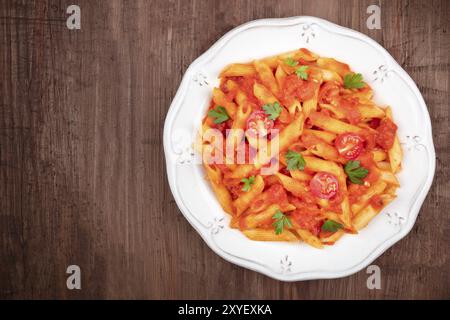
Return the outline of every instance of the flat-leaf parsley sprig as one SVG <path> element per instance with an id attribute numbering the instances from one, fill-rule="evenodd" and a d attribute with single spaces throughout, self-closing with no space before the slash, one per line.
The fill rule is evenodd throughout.
<path id="1" fill-rule="evenodd" d="M 360 165 L 360 161 L 355 160 L 357 161 L 349 160 L 345 165 L 344 170 L 351 182 L 355 184 L 359 184 L 362 185 L 363 183 L 363 179 L 368 175 L 369 171 L 365 168 L 361 166 Z"/>
<path id="2" fill-rule="evenodd" d="M 273 225 L 275 229 L 275 234 L 278 235 L 282 233 L 285 226 L 287 228 L 292 228 L 292 224 L 288 216 L 287 216 L 282 212 L 279 210 L 278 209 L 274 215 L 273 215 L 272 219 L 276 221 L 273 224 Z"/>
<path id="3" fill-rule="evenodd" d="M 344 76 L 344 86 L 346 89 L 350 89 L 354 88 L 359 89 L 364 87 L 366 85 L 365 84 L 362 79 L 362 74 L 358 73 L 349 73 Z"/>
<path id="4" fill-rule="evenodd" d="M 308 79 L 308 75 L 306 71 L 307 71 L 308 67 L 309 66 L 303 65 L 299 67 L 295 70 L 296 75 L 300 78 L 304 80 L 306 80 Z"/>
<path id="5" fill-rule="evenodd" d="M 214 121 L 215 124 L 219 124 L 224 122 L 230 119 L 230 117 L 227 112 L 225 108 L 222 106 L 218 106 L 214 109 L 212 109 L 208 111 L 208 116 L 215 118 Z"/>
<path id="6" fill-rule="evenodd" d="M 333 220 L 326 220 L 322 226 L 321 229 L 324 231 L 331 232 L 335 233 L 334 232 L 338 231 L 338 230 L 343 228 L 343 225 Z"/>
<path id="7" fill-rule="evenodd" d="M 304 170 L 306 163 L 306 162 L 301 153 L 296 152 L 291 150 L 288 150 L 285 156 L 285 157 L 287 161 L 287 170 L 291 171 L 292 170 Z"/>
<path id="8" fill-rule="evenodd" d="M 265 112 L 268 116 L 268 119 L 272 120 L 276 120 L 280 115 L 282 111 L 282 107 L 281 106 L 278 102 L 274 102 L 273 104 L 266 104 L 262 107 Z"/>
<path id="9" fill-rule="evenodd" d="M 242 189 L 242 191 L 248 192 L 250 190 L 252 185 L 253 185 L 255 180 L 255 176 L 251 176 L 248 178 L 244 178 L 240 181 L 245 184 L 244 185 Z"/>

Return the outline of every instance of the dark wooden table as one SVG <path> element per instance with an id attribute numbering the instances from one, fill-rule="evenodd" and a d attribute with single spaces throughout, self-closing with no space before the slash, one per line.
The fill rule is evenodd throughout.
<path id="1" fill-rule="evenodd" d="M 124 1 L 102 0 L 53 1 L 1 0 L 0 5 L 0 238 L 0 298 L 233 298 L 306 299 L 450 298 L 450 147 L 449 97 L 450 1 L 440 1 L 253 1 Z M 367 290 L 365 270 L 343 279 L 283 283 L 226 262 L 211 251 L 178 210 L 167 183 L 162 145 L 163 123 L 172 98 L 188 65 L 226 32 L 243 23 L 258 18 L 292 16 L 296 15 L 318 16 L 369 35 L 385 47 L 415 80 L 427 103 L 433 124 L 433 133 L 437 156 L 437 169 L 434 183 L 411 233 L 374 262 L 381 268 L 382 289 Z M 66 289 L 66 267 L 72 264 L 80 265 L 82 274 L 82 290 Z M 371 3 L 381 6 L 382 30 L 368 30 L 366 9 Z M 66 8 L 74 3 L 81 7 L 81 30 L 68 30 Z"/>

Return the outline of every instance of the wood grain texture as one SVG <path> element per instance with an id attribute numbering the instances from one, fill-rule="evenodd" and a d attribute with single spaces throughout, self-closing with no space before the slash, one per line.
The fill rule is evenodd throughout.
<path id="1" fill-rule="evenodd" d="M 449 62 L 450 40 L 450 1 L 347 1 L 299 1 L 190 1 L 186 0 L 156 1 L 81 0 L 42 1 L 0 1 L 0 238 L 0 298 L 147 298 L 192 298 L 311 299 L 450 298 L 450 211 Z M 437 154 L 437 170 L 435 180 L 414 228 L 408 236 L 375 261 L 382 271 L 382 290 L 367 290 L 365 270 L 343 279 L 283 283 L 226 262 L 211 251 L 180 213 L 171 195 L 166 178 L 162 141 L 163 124 L 167 110 L 188 65 L 226 32 L 251 19 L 308 15 L 320 17 L 367 34 L 384 46 L 415 80 L 427 103 L 433 124 L 433 133 Z M 65 270 L 69 264 L 78 264 L 82 270 L 82 290 L 67 291 Z M 382 30 L 368 30 L 366 26 L 366 7 L 371 4 L 380 4 L 382 12 Z M 66 7 L 74 2 L 81 7 L 81 30 L 71 31 L 66 28 Z"/>

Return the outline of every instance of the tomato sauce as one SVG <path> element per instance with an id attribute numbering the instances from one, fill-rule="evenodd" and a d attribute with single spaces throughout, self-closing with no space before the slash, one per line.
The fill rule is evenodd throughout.
<path id="1" fill-rule="evenodd" d="M 381 122 L 377 129 L 376 128 L 377 132 L 376 143 L 380 146 L 385 150 L 387 150 L 391 148 L 394 142 L 397 129 L 397 127 L 390 119 L 386 118 L 381 121 Z"/>
<path id="2" fill-rule="evenodd" d="M 319 235 L 323 222 L 320 215 L 320 209 L 314 205 L 310 205 L 304 204 L 298 207 L 292 214 L 292 218 L 298 225 L 301 228 L 309 231 L 316 236 Z"/>
<path id="3" fill-rule="evenodd" d="M 319 103 L 324 103 L 328 104 L 332 102 L 335 98 L 339 96 L 339 94 L 340 90 L 338 85 L 334 82 L 327 82 L 323 85 L 322 85 L 319 91 L 318 99 Z"/>
<path id="4" fill-rule="evenodd" d="M 290 105 L 295 99 L 297 99 L 301 102 L 313 98 L 317 85 L 314 81 L 306 81 L 299 78 L 296 74 L 292 74 L 286 77 L 282 89 L 282 94 L 280 98 L 282 104 L 286 105 Z"/>
<path id="5" fill-rule="evenodd" d="M 384 205 L 383 201 L 380 195 L 376 195 L 372 197 L 369 202 L 372 206 L 373 208 L 377 210 L 381 209 Z"/>
<path id="6" fill-rule="evenodd" d="M 280 204 L 280 206 L 286 205 L 289 203 L 286 191 L 285 190 L 282 185 L 278 184 L 273 184 L 267 191 L 269 196 L 267 200 L 271 203 L 275 203 Z"/>
<path id="7" fill-rule="evenodd" d="M 367 190 L 369 188 L 363 185 L 354 184 L 350 184 L 348 188 L 349 196 L 349 200 L 350 204 L 356 203 L 361 195 L 363 195 Z"/>
<path id="8" fill-rule="evenodd" d="M 341 97 L 338 99 L 338 103 L 340 110 L 341 108 L 344 113 L 346 118 L 351 124 L 358 124 L 361 120 L 361 114 L 357 108 L 358 103 L 358 99 L 354 98 L 345 98 Z"/>
<path id="9" fill-rule="evenodd" d="M 369 170 L 368 174 L 364 179 L 365 182 L 372 183 L 376 182 L 379 178 L 379 175 L 375 161 L 373 160 L 373 156 L 371 152 L 370 151 L 368 152 L 364 152 L 356 159 L 360 161 L 360 165 L 365 168 Z"/>

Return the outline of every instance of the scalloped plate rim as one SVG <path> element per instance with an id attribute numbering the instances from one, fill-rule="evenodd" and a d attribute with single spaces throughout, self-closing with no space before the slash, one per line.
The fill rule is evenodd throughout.
<path id="1" fill-rule="evenodd" d="M 247 22 L 227 32 L 206 51 L 191 63 L 185 72 L 178 89 L 167 113 L 164 125 L 163 138 L 163 144 L 166 162 L 166 168 L 170 189 L 177 205 L 183 215 L 206 243 L 211 250 L 224 259 L 229 262 L 265 275 L 274 279 L 288 282 L 319 279 L 329 279 L 345 277 L 360 271 L 369 265 L 383 253 L 406 236 L 412 229 L 418 216 L 421 207 L 431 187 L 435 172 L 436 163 L 430 116 L 424 100 L 414 81 L 385 48 L 365 34 L 352 29 L 341 26 L 321 18 L 309 16 L 297 16 L 293 17 L 260 19 Z M 329 32 L 338 32 L 343 35 L 350 36 L 367 43 L 382 54 L 390 64 L 391 70 L 395 70 L 403 79 L 418 100 L 421 109 L 426 117 L 426 149 L 429 160 L 426 180 L 412 206 L 406 223 L 401 230 L 380 244 L 363 259 L 348 269 L 337 271 L 311 271 L 288 274 L 277 273 L 267 267 L 232 256 L 219 248 L 214 244 L 210 236 L 210 229 L 203 231 L 191 217 L 177 193 L 172 174 L 169 157 L 171 128 L 176 112 L 181 106 L 182 98 L 186 92 L 188 82 L 195 67 L 205 59 L 212 55 L 236 34 L 253 27 L 295 25 L 305 22 L 318 24 L 325 27 Z"/>

